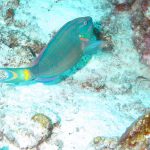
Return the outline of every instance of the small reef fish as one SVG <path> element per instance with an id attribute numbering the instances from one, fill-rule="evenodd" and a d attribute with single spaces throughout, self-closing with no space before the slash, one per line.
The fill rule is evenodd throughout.
<path id="1" fill-rule="evenodd" d="M 13 83 L 18 83 L 22 82 L 27 81 L 46 82 L 55 80 L 59 75 L 73 67 L 81 58 L 85 51 L 86 47 L 88 52 L 90 48 L 94 48 L 97 44 L 94 43 L 93 46 L 90 43 L 91 40 L 94 35 L 93 30 L 93 22 L 91 17 L 81 17 L 76 19 L 75 19 L 67 23 L 61 28 L 47 45 L 41 52 L 39 55 L 30 67 L 24 68 L 0 68 L 0 82 Z M 88 47 L 89 43 L 90 45 L 89 49 Z"/>

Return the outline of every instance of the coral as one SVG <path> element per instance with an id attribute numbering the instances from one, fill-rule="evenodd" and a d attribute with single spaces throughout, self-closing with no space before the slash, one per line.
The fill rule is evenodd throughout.
<path id="1" fill-rule="evenodd" d="M 53 124 L 51 119 L 45 115 L 40 113 L 35 114 L 32 118 L 32 120 L 39 123 L 43 128 L 47 128 L 51 130 L 53 129 Z"/>
<path id="2" fill-rule="evenodd" d="M 24 120 L 19 119 L 18 117 L 11 119 L 11 122 L 13 122 L 13 126 L 9 124 L 6 128 L 6 130 L 0 131 L 0 142 L 1 140 L 5 141 L 4 144 L 12 145 L 17 148 L 13 150 L 24 149 L 25 150 L 33 149 L 33 150 L 39 145 L 45 141 L 51 136 L 52 132 L 52 128 L 53 126 L 51 122 L 48 118 L 42 114 L 36 114 L 35 116 L 34 114 L 32 121 L 29 117 L 28 122 L 26 119 Z M 40 121 L 43 123 L 41 126 L 38 121 Z M 42 126 L 46 125 L 45 126 L 45 127 Z M 11 146 L 10 149 L 12 149 Z M 8 115 L 7 117 L 9 118 Z M 37 121 L 38 123 L 36 123 Z M 14 125 L 15 124 L 17 125 Z"/>
<path id="3" fill-rule="evenodd" d="M 138 119 L 132 124 L 131 125 L 120 138 L 114 138 L 104 137 L 98 136 L 93 139 L 93 143 L 95 148 L 98 149 L 103 149 L 107 148 L 108 150 L 112 149 L 119 150 L 145 150 L 149 149 L 150 143 L 150 112 L 148 113 L 147 113 Z"/>
<path id="4" fill-rule="evenodd" d="M 150 51 L 145 51 L 142 53 L 142 57 L 140 58 L 142 58 L 142 62 L 148 65 L 150 65 Z"/>
<path id="5" fill-rule="evenodd" d="M 112 37 L 106 33 L 108 32 L 103 30 L 104 28 L 104 26 L 106 26 L 108 19 L 107 21 L 105 20 L 104 22 L 104 19 L 101 23 L 101 25 L 97 22 L 93 25 L 95 26 L 93 30 L 95 36 L 97 40 L 99 40 L 106 41 L 101 45 L 101 49 L 105 51 L 111 51 L 112 50 L 114 45 L 113 46 Z M 101 26 L 101 30 L 100 27 L 99 26 Z"/>
<path id="6" fill-rule="evenodd" d="M 138 114 L 139 113 L 143 113 L 147 111 L 146 107 L 145 109 L 144 106 L 141 101 L 137 101 L 129 104 L 128 103 L 124 104 L 120 105 L 122 104 L 117 104 L 117 108 L 121 111 L 125 111 L 125 112 L 128 117 L 128 114 L 133 112 L 134 111 Z"/>
<path id="7" fill-rule="evenodd" d="M 80 84 L 81 88 L 86 89 L 91 89 L 97 92 L 99 92 L 104 89 L 105 89 L 105 84 L 101 85 L 97 85 L 99 84 L 95 85 L 97 84 L 93 81 L 94 82 L 90 81 L 90 78 L 88 82 L 88 80 L 82 83 L 81 82 L 81 86 Z"/>
<path id="8" fill-rule="evenodd" d="M 2 15 L 3 18 L 6 24 L 6 25 L 10 25 L 14 23 L 15 23 L 15 18 L 14 20 L 15 14 L 15 12 L 17 8 L 20 4 L 20 0 L 9 0 L 5 1 L 1 0 L 3 1 L 0 3 L 0 10 L 1 8 L 0 17 Z"/>
<path id="9" fill-rule="evenodd" d="M 47 45 L 45 44 L 44 44 L 38 40 L 28 41 L 30 40 L 26 41 L 24 48 L 25 46 L 25 48 L 33 50 L 33 51 L 35 54 L 39 54 L 42 49 Z"/>
<path id="10" fill-rule="evenodd" d="M 58 149 L 58 150 L 62 150 L 64 146 L 64 144 L 62 140 L 58 139 L 55 141 L 55 145 L 57 145 Z"/>
<path id="11" fill-rule="evenodd" d="M 145 12 L 148 10 L 148 5 L 150 4 L 149 0 L 143 0 L 141 4 L 142 11 Z"/>
<path id="12" fill-rule="evenodd" d="M 122 135 L 118 143 L 120 146 L 121 144 L 122 150 L 123 148 L 126 149 L 124 148 L 136 149 L 136 150 L 140 148 L 141 148 L 140 150 L 143 148 L 147 148 L 148 141 L 150 137 L 150 113 L 146 113 L 145 115 L 141 117 L 128 128 L 127 128 L 126 132 Z"/>
<path id="13" fill-rule="evenodd" d="M 8 8 L 6 11 L 4 18 L 5 21 L 7 25 L 8 25 L 12 24 L 14 19 L 15 11 L 13 8 Z"/>
<path id="14" fill-rule="evenodd" d="M 3 138 L 3 132 L 0 131 L 0 142 Z"/>
<path id="15" fill-rule="evenodd" d="M 131 9 L 131 5 L 128 3 L 120 3 L 122 4 L 117 4 L 115 8 L 117 11 L 127 11 Z"/>
<path id="16" fill-rule="evenodd" d="M 8 0 L 3 4 L 6 4 L 4 5 L 8 7 L 17 8 L 20 4 L 20 0 Z"/>
<path id="17" fill-rule="evenodd" d="M 96 137 L 94 137 L 93 142 L 94 144 L 98 144 L 104 139 L 102 137 L 98 136 Z"/>
<path id="18" fill-rule="evenodd" d="M 150 65 L 150 33 L 150 19 L 149 15 L 150 1 L 146 0 L 136 0 L 134 4 L 132 5 L 131 18 L 132 23 L 132 27 L 134 31 L 134 35 L 133 37 L 135 45 L 136 46 L 139 53 L 141 57 L 141 61 L 146 64 L 149 65 Z"/>
<path id="19" fill-rule="evenodd" d="M 15 6 L 19 6 L 20 4 L 20 0 L 14 0 L 14 2 Z"/>
<path id="20" fill-rule="evenodd" d="M 13 35 L 9 37 L 9 47 L 12 48 L 19 46 L 18 38 L 14 35 Z"/>
<path id="21" fill-rule="evenodd" d="M 134 31 L 133 40 L 138 52 L 141 57 L 141 62 L 146 63 L 144 64 L 150 65 L 150 29 L 150 1 L 148 0 L 125 0 L 121 1 L 119 0 L 115 0 L 112 2 L 115 7 L 115 12 L 130 11 L 131 13 L 131 19 L 133 31 Z"/>
<path id="22" fill-rule="evenodd" d="M 35 56 L 35 54 L 39 54 L 41 50 L 45 47 L 46 44 L 42 43 L 42 42 L 35 38 L 32 38 L 25 34 L 20 31 L 20 29 L 10 29 L 9 27 L 5 28 L 1 26 L 0 27 L 0 39 L 2 44 L 6 45 L 9 49 L 9 54 L 5 60 L 5 63 L 2 64 L 5 66 L 13 66 L 18 65 L 16 66 L 26 65 L 24 64 L 30 65 L 33 60 Z M 15 54 L 15 53 L 17 54 L 12 56 L 14 57 L 12 57 L 10 50 L 11 51 Z M 20 60 L 17 62 L 15 61 Z M 10 54 L 11 56 L 11 57 L 9 56 Z M 18 59 L 15 58 L 18 57 Z M 10 60 L 7 60 L 8 59 Z"/>
<path id="23" fill-rule="evenodd" d="M 15 19 L 14 25 L 15 27 L 20 28 L 25 28 L 27 24 L 27 23 L 22 21 L 16 20 Z"/>
<path id="24" fill-rule="evenodd" d="M 6 134 L 12 142 L 13 141 L 19 145 L 20 149 L 36 149 L 35 146 L 40 143 L 42 147 L 36 148 L 40 150 L 58 149 L 83 150 L 88 149 L 89 140 L 95 133 L 95 135 L 100 132 L 100 137 L 96 137 L 92 143 L 97 150 L 114 149 L 116 141 L 107 138 L 101 137 L 105 135 L 120 135 L 122 130 L 133 116 L 138 113 L 143 113 L 143 110 L 149 103 L 145 100 L 149 98 L 149 84 L 145 81 L 147 86 L 143 90 L 142 86 L 137 87 L 134 81 L 137 76 L 145 76 L 147 72 L 141 64 L 135 59 L 137 59 L 131 39 L 132 33 L 130 27 L 130 22 L 128 18 L 128 12 L 119 12 L 117 17 L 113 15 L 102 28 L 103 31 L 109 30 L 103 37 L 109 41 L 112 39 L 114 46 L 114 51 L 111 53 L 107 53 L 103 52 L 93 56 L 87 65 L 81 70 L 81 69 L 74 75 L 69 77 L 70 81 L 70 84 L 63 82 L 55 86 L 50 86 L 39 83 L 25 86 L 12 86 L 1 84 L 1 116 L 4 115 L 6 117 L 1 117 L 1 130 L 4 129 L 4 139 Z M 109 18 L 102 12 L 106 12 L 105 2 L 99 0 L 100 6 L 94 13 L 90 6 L 86 5 L 89 1 L 84 0 L 86 7 L 82 8 L 84 13 L 78 12 L 80 5 L 70 1 L 73 7 L 78 7 L 75 11 L 64 1 L 55 7 L 54 7 L 52 12 L 46 10 L 50 9 L 46 2 L 47 1 L 35 1 L 36 5 L 28 5 L 34 2 L 29 0 L 23 4 L 15 11 L 14 19 L 18 19 L 18 22 L 14 21 L 15 26 L 17 29 L 13 26 L 5 26 L 5 28 L 10 28 L 9 31 L 4 31 L 4 23 L 2 19 L 1 38 L 1 63 L 9 66 L 11 62 L 15 67 L 19 64 L 27 64 L 27 60 L 31 58 L 27 55 L 22 54 L 24 53 L 28 53 L 30 48 L 37 54 L 42 48 L 42 41 L 46 41 L 45 34 L 40 34 L 44 28 L 44 26 L 49 37 L 51 30 L 57 31 L 57 24 L 62 24 L 69 19 L 78 15 L 86 15 L 89 13 L 95 21 L 102 21 L 106 18 Z M 47 115 L 51 111 L 50 108 L 54 111 L 61 115 L 62 120 L 63 120 L 61 128 L 54 128 L 53 133 L 51 138 L 47 139 L 47 135 L 49 134 L 49 130 L 44 128 L 36 121 L 33 122 L 30 115 L 34 112 L 40 112 L 42 108 Z M 143 26 L 141 32 L 145 32 L 148 27 L 147 21 L 138 21 L 135 14 L 136 21 Z M 121 104 L 121 109 L 125 109 L 126 114 L 121 110 L 117 110 L 115 103 Z M 135 105 L 134 101 L 139 100 L 140 98 L 142 102 Z M 29 27 L 30 23 L 38 34 L 37 34 Z M 114 142 L 114 146 L 111 147 L 109 143 L 111 143 Z M 101 7 L 102 14 L 98 12 L 100 7 Z M 45 37 L 40 43 L 39 39 L 43 37 Z M 7 60 L 8 57 L 11 61 L 2 61 Z M 56 25 L 52 22 L 56 20 Z M 139 85 L 144 85 L 140 81 Z M 127 85 L 131 84 L 131 88 Z M 141 13 L 141 16 L 146 15 Z M 131 115 L 130 111 L 134 112 Z M 35 8 L 38 6 L 37 11 Z M 20 20 L 24 17 L 23 21 Z M 20 15 L 21 11 L 23 15 Z M 41 9 L 39 4 L 41 4 Z M 59 10 L 59 5 L 61 9 Z"/>
<path id="25" fill-rule="evenodd" d="M 127 0 L 123 1 L 124 2 L 120 1 L 122 2 L 118 1 L 113 2 L 113 3 L 115 6 L 115 10 L 120 12 L 124 11 L 128 11 L 132 9 L 131 8 L 132 4 L 136 1 L 134 0 Z"/>
<path id="26" fill-rule="evenodd" d="M 15 13 L 14 14 L 14 9 L 10 8 L 6 11 L 6 14 L 5 19 L 12 18 L 13 18 Z"/>
<path id="27" fill-rule="evenodd" d="M 117 142 L 117 138 L 110 138 L 98 136 L 93 139 L 93 144 L 96 150 L 106 150 L 104 149 L 110 150 L 116 148 Z"/>

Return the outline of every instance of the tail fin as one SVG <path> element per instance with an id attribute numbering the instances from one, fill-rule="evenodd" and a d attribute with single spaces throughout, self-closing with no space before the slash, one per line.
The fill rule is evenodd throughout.
<path id="1" fill-rule="evenodd" d="M 30 68 L 0 68 L 0 82 L 3 83 L 16 83 L 26 81 L 33 80 L 33 76 L 30 70 Z"/>

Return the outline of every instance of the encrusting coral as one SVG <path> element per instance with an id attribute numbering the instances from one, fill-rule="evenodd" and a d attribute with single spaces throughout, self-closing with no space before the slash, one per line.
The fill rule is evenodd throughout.
<path id="1" fill-rule="evenodd" d="M 32 120 L 39 123 L 43 128 L 47 128 L 51 130 L 53 129 L 53 124 L 51 119 L 45 115 L 41 113 L 39 113 L 35 114 L 32 118 Z"/>
<path id="2" fill-rule="evenodd" d="M 100 148 L 104 147 L 110 149 L 114 148 L 116 150 L 148 150 L 150 147 L 150 112 L 148 113 L 147 113 L 142 116 L 129 126 L 123 135 L 119 138 L 111 138 L 98 136 L 93 139 L 93 143 L 95 147 Z"/>
<path id="3" fill-rule="evenodd" d="M 142 149 L 147 148 L 149 137 L 150 139 L 150 113 L 146 113 L 145 115 L 141 117 L 128 128 L 127 129 L 126 131 L 121 137 L 118 144 L 122 146 L 120 147 L 127 148 L 135 149 L 137 150 L 141 148 Z"/>

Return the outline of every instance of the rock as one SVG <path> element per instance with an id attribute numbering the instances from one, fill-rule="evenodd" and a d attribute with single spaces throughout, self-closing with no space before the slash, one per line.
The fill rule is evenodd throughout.
<path id="1" fill-rule="evenodd" d="M 10 144 L 11 144 L 21 149 L 33 149 L 35 148 L 46 140 L 50 137 L 52 133 L 53 127 L 52 121 L 48 117 L 43 114 L 35 114 L 32 118 L 32 119 L 24 117 L 22 118 L 14 118 L 8 117 L 11 121 L 12 124 L 11 125 L 7 124 L 5 124 L 3 134 L 3 139 L 7 139 L 9 145 Z"/>
<path id="2" fill-rule="evenodd" d="M 2 1 L 0 5 L 1 10 L 0 15 L 1 16 L 2 14 L 2 18 L 3 17 L 6 24 L 8 25 L 12 25 L 15 21 L 14 22 L 15 11 L 19 5 L 20 4 L 20 0 L 0 0 Z"/>
<path id="3" fill-rule="evenodd" d="M 52 120 L 45 115 L 40 113 L 36 114 L 32 117 L 33 122 L 34 121 L 37 122 L 44 128 L 51 130 L 53 129 L 53 125 Z"/>
<path id="4" fill-rule="evenodd" d="M 13 18 L 15 13 L 14 14 L 14 9 L 10 8 L 6 11 L 6 14 L 5 19 Z"/>
<path id="5" fill-rule="evenodd" d="M 99 144 L 102 140 L 103 142 L 103 138 L 99 136 L 98 136 L 94 138 L 93 141 L 94 144 Z"/>
<path id="6" fill-rule="evenodd" d="M 0 131 L 0 141 L 3 140 L 3 132 Z"/>
<path id="7" fill-rule="evenodd" d="M 150 146 L 150 112 L 147 113 L 138 119 L 132 124 L 131 125 L 119 139 L 118 137 L 114 138 L 104 137 L 98 136 L 94 138 L 92 143 L 95 148 L 95 150 L 131 150 L 149 150 Z"/>
<path id="8" fill-rule="evenodd" d="M 127 11 L 131 9 L 131 5 L 128 3 L 124 3 L 120 4 L 117 4 L 115 8 L 117 11 Z"/>
<path id="9" fill-rule="evenodd" d="M 3 49 L 2 45 L 6 46 L 8 50 L 8 54 L 6 59 L 5 57 L 4 66 L 7 66 L 12 67 L 10 66 L 17 67 L 24 67 L 21 65 L 28 66 L 33 62 L 33 61 L 35 57 L 36 54 L 37 56 L 40 52 L 45 46 L 45 44 L 38 40 L 33 38 L 31 38 L 27 35 L 23 33 L 18 29 L 17 30 L 15 29 L 5 28 L 2 26 L 0 26 L 0 39 L 1 43 L 0 54 L 3 50 Z M 13 57 L 12 55 L 13 52 Z"/>
<path id="10" fill-rule="evenodd" d="M 150 66 L 150 1 L 148 0 L 136 0 L 134 4 L 132 6 L 131 15 L 132 27 L 134 31 L 134 42 L 137 49 L 141 57 L 141 61 L 146 64 Z"/>
<path id="11" fill-rule="evenodd" d="M 150 143 L 149 144 L 150 140 L 150 112 L 148 113 L 147 113 L 141 117 L 130 126 L 121 137 L 118 143 L 121 147 L 121 149 L 125 149 L 138 150 L 146 149 L 148 148 Z"/>
<path id="12" fill-rule="evenodd" d="M 136 0 L 125 0 L 119 1 L 121 0 L 117 0 L 114 2 L 113 3 L 115 7 L 115 10 L 119 12 L 126 11 L 132 10 L 131 9 L 131 8 L 133 4 Z"/>
<path id="13" fill-rule="evenodd" d="M 6 5 L 6 6 L 16 8 L 20 5 L 20 0 L 7 0 Z"/>
<path id="14" fill-rule="evenodd" d="M 140 58 L 142 58 L 142 62 L 148 65 L 150 65 L 150 50 L 147 50 L 142 53 L 142 57 Z"/>
<path id="15" fill-rule="evenodd" d="M 64 144 L 62 140 L 57 139 L 55 142 L 55 144 L 58 148 L 58 150 L 62 150 L 64 146 Z"/>
<path id="16" fill-rule="evenodd" d="M 111 138 L 98 136 L 94 138 L 93 141 L 93 146 L 94 146 L 96 150 L 104 150 L 105 149 L 110 150 L 115 148 L 117 144 L 117 138 Z"/>
<path id="17" fill-rule="evenodd" d="M 150 6 L 150 1 L 148 0 L 143 0 L 141 4 L 142 11 L 144 12 L 148 11 L 148 7 Z"/>
<path id="18" fill-rule="evenodd" d="M 111 1 L 114 5 L 119 4 L 127 3 L 132 4 L 136 1 L 134 0 L 111 0 Z"/>
<path id="19" fill-rule="evenodd" d="M 8 25 L 12 24 L 14 20 L 15 10 L 12 8 L 8 8 L 6 11 L 4 18 L 5 21 L 7 25 Z"/>

